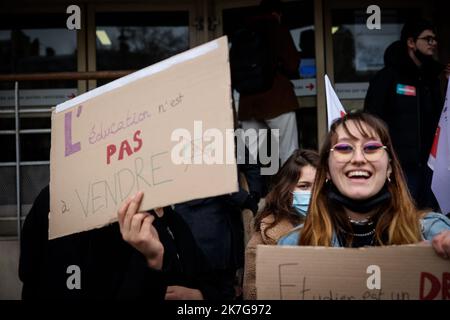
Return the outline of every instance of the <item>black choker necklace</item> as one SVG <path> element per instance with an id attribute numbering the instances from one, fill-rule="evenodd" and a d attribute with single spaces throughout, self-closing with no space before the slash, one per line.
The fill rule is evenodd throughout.
<path id="1" fill-rule="evenodd" d="M 375 195 L 370 198 L 362 200 L 358 200 L 352 199 L 342 194 L 334 185 L 335 184 L 330 183 L 327 194 L 329 199 L 333 202 L 341 205 L 354 212 L 359 213 L 367 213 L 379 207 L 390 199 L 391 195 L 387 187 L 386 183 L 381 190 Z"/>

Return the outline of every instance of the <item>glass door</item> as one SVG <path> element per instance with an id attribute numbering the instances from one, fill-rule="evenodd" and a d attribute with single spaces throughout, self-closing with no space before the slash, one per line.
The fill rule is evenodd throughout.
<path id="1" fill-rule="evenodd" d="M 399 1 L 379 1 L 378 6 L 380 10 L 380 29 L 370 29 L 367 25 L 367 21 L 371 13 L 367 13 L 367 9 L 373 1 L 327 1 L 325 3 L 326 33 L 327 62 L 326 69 L 328 74 L 334 82 L 336 92 L 346 109 L 362 109 L 370 80 L 378 71 L 384 67 L 384 52 L 389 45 L 400 38 L 400 33 L 404 23 L 409 19 L 416 17 L 426 17 L 430 9 L 425 1 L 410 1 L 406 3 Z"/>
<path id="2" fill-rule="evenodd" d="M 311 148 L 316 149 L 318 145 L 317 133 L 318 129 L 317 125 L 318 121 L 317 114 L 317 85 L 316 81 L 317 69 L 315 43 L 314 0 L 303 0 L 299 1 L 283 1 L 281 22 L 289 29 L 294 43 L 302 58 L 297 74 L 290 78 L 300 104 L 300 108 L 296 111 L 298 126 L 299 143 L 302 148 Z M 216 38 L 221 35 L 226 35 L 230 38 L 237 29 L 242 26 L 245 20 L 255 12 L 260 1 L 216 1 L 215 12 L 217 18 L 218 26 L 215 31 Z M 233 92 L 237 109 L 239 106 L 239 96 L 237 92 Z"/>

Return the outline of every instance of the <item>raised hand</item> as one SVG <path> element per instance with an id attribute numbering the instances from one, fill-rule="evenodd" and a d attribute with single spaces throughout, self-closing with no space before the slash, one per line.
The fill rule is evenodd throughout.
<path id="1" fill-rule="evenodd" d="M 164 247 L 159 239 L 158 232 L 152 224 L 155 218 L 154 216 L 146 212 L 137 212 L 141 203 L 143 196 L 143 192 L 138 192 L 137 194 L 129 198 L 123 202 L 118 212 L 118 219 L 122 236 L 122 238 L 145 256 L 149 267 L 159 270 L 162 268 L 163 261 Z"/>
<path id="2" fill-rule="evenodd" d="M 438 255 L 445 259 L 449 259 L 450 257 L 450 230 L 448 230 L 442 232 L 433 238 L 432 243 L 432 245 Z"/>
<path id="3" fill-rule="evenodd" d="M 166 292 L 165 296 L 165 300 L 202 300 L 204 299 L 202 293 L 197 289 L 193 289 L 181 286 L 168 286 Z"/>

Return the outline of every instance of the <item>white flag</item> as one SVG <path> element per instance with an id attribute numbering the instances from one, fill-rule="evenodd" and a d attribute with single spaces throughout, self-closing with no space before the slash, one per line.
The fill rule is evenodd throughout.
<path id="1" fill-rule="evenodd" d="M 448 115 L 450 92 L 450 81 L 447 90 L 446 97 L 442 113 L 440 119 L 438 127 L 436 131 L 435 138 L 428 163 L 433 170 L 433 174 L 431 188 L 440 206 L 442 213 L 446 214 L 450 212 L 450 132 L 448 122 Z"/>
<path id="2" fill-rule="evenodd" d="M 325 86 L 327 106 L 328 129 L 329 131 L 333 121 L 339 118 L 344 116 L 346 114 L 345 110 L 335 92 L 327 75 L 325 75 Z"/>

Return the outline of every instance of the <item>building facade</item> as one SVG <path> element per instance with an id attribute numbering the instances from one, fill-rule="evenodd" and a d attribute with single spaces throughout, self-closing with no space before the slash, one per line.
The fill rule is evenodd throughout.
<path id="1" fill-rule="evenodd" d="M 246 15 L 254 9 L 260 1 L 250 0 L 181 0 L 105 1 L 87 0 L 82 2 L 57 0 L 35 1 L 18 0 L 0 4 L 0 144 L 2 148 L 0 158 L 0 285 L 0 298 L 19 298 L 20 284 L 17 277 L 18 242 L 22 223 L 39 191 L 49 183 L 49 166 L 51 111 L 55 105 L 106 83 L 117 77 L 142 68 L 226 34 L 231 35 Z M 318 148 L 326 130 L 326 110 L 323 78 L 326 73 L 334 81 L 336 90 L 346 108 L 362 108 L 369 80 L 384 65 L 383 54 L 388 45 L 399 38 L 403 23 L 409 18 L 417 16 L 432 20 L 436 24 L 439 39 L 450 39 L 450 26 L 447 22 L 448 1 L 404 0 L 376 1 L 354 0 L 285 0 L 282 20 L 289 28 L 295 44 L 303 57 L 297 78 L 292 79 L 300 105 L 297 111 L 301 147 Z M 440 41 L 438 45 L 438 59 L 443 62 L 450 61 L 450 42 Z M 79 7 L 79 29 L 69 30 L 67 26 L 76 22 L 74 14 Z"/>

